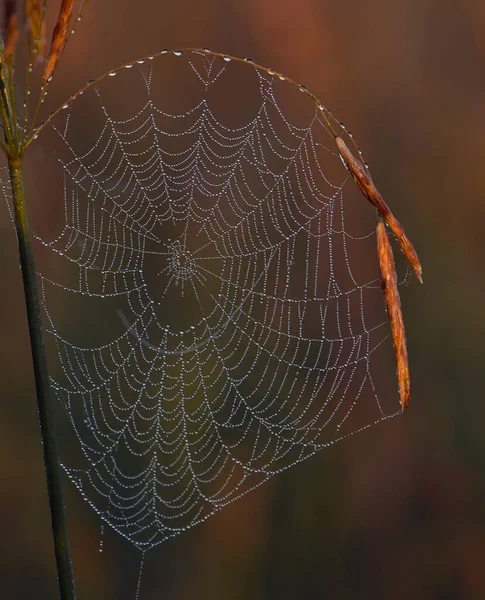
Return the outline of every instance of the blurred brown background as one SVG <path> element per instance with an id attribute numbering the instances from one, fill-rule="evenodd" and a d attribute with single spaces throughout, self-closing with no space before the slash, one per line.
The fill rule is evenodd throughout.
<path id="1" fill-rule="evenodd" d="M 203 46 L 238 56 L 248 56 L 303 83 L 347 124 L 362 147 L 377 184 L 415 244 L 423 264 L 425 285 L 412 284 L 402 290 L 412 373 L 413 401 L 404 415 L 343 442 L 278 477 L 202 525 L 147 555 L 141 599 L 275 600 L 297 598 L 364 599 L 485 599 L 485 416 L 483 382 L 483 358 L 485 286 L 483 281 L 485 198 L 485 4 L 472 0 L 372 0 L 327 0 L 163 1 L 91 0 L 75 36 L 70 40 L 49 99 L 53 109 L 88 80 L 126 61 L 166 48 Z M 43 600 L 57 597 L 50 528 L 16 244 L 4 205 L 0 210 L 2 342 L 0 346 L 0 532 L 0 597 Z M 66 484 L 67 506 L 79 599 L 134 599 L 140 554 L 121 539 L 105 530 L 103 554 L 99 554 L 100 524 L 72 486 Z M 55 17 L 57 5 L 52 2 L 50 19 Z"/>

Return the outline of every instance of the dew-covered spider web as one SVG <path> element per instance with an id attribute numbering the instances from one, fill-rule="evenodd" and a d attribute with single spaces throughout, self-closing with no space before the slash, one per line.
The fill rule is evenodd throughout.
<path id="1" fill-rule="evenodd" d="M 203 51 L 166 52 L 129 65 L 89 85 L 63 107 L 41 131 L 26 158 L 26 175 L 38 173 L 27 192 L 31 207 L 53 390 L 69 423 L 62 440 L 62 457 L 66 474 L 104 521 L 142 550 L 147 550 L 199 523 L 277 474 L 347 435 L 400 412 L 388 323 L 381 295 L 375 247 L 375 212 L 356 190 L 340 158 L 329 129 L 329 117 L 306 89 L 256 65 Z"/>

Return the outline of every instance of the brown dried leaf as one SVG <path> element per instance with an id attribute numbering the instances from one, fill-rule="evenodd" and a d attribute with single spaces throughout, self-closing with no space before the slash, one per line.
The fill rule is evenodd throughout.
<path id="1" fill-rule="evenodd" d="M 12 11 L 8 17 L 8 22 L 6 35 L 5 40 L 4 55 L 7 60 L 12 55 L 14 55 L 16 47 L 19 37 L 19 33 L 17 16 L 15 11 Z"/>
<path id="2" fill-rule="evenodd" d="M 402 226 L 394 216 L 389 208 L 376 188 L 369 173 L 364 168 L 360 162 L 356 160 L 348 148 L 343 139 L 337 136 L 335 139 L 340 153 L 348 168 L 354 180 L 364 196 L 376 207 L 378 211 L 398 240 L 402 250 L 413 270 L 418 280 L 423 284 L 422 272 L 422 268 L 418 257 L 413 245 L 407 236 Z"/>
<path id="3" fill-rule="evenodd" d="M 398 384 L 399 388 L 401 405 L 403 410 L 407 407 L 410 399 L 410 379 L 405 331 L 398 288 L 393 255 L 391 245 L 382 219 L 379 219 L 377 226 L 377 245 L 378 255 L 381 277 L 381 286 L 388 313 L 396 359 Z"/>
<path id="4" fill-rule="evenodd" d="M 58 18 L 53 34 L 50 52 L 45 68 L 43 76 L 44 84 L 52 77 L 67 39 L 69 23 L 73 8 L 74 0 L 62 0 L 62 2 Z"/>

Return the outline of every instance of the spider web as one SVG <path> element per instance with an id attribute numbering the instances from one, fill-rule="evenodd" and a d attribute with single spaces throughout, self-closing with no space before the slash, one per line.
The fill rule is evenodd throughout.
<path id="1" fill-rule="evenodd" d="M 144 551 L 194 526 L 274 476 L 339 439 L 399 412 L 398 393 L 377 393 L 375 373 L 392 364 L 387 321 L 381 295 L 375 251 L 375 214 L 357 194 L 338 153 L 320 105 L 305 89 L 251 63 L 202 51 L 165 52 L 122 68 L 87 86 L 60 110 L 39 134 L 38 150 L 29 150 L 30 169 L 43 169 L 28 197 L 43 197 L 42 208 L 34 210 L 35 239 L 53 390 L 71 423 L 62 443 L 65 472 L 106 524 Z"/>

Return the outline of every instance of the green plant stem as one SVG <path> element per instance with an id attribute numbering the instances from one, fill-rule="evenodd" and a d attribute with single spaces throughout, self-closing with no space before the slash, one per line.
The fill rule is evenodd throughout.
<path id="1" fill-rule="evenodd" d="M 21 158 L 9 157 L 9 168 L 14 204 L 15 218 L 28 320 L 36 387 L 38 408 L 51 518 L 60 595 L 62 600 L 76 600 L 72 563 L 70 553 L 66 517 L 63 497 L 61 471 L 55 433 L 54 419 L 50 406 L 50 388 L 40 307 L 30 229 L 28 223 L 25 201 L 21 162 Z"/>

